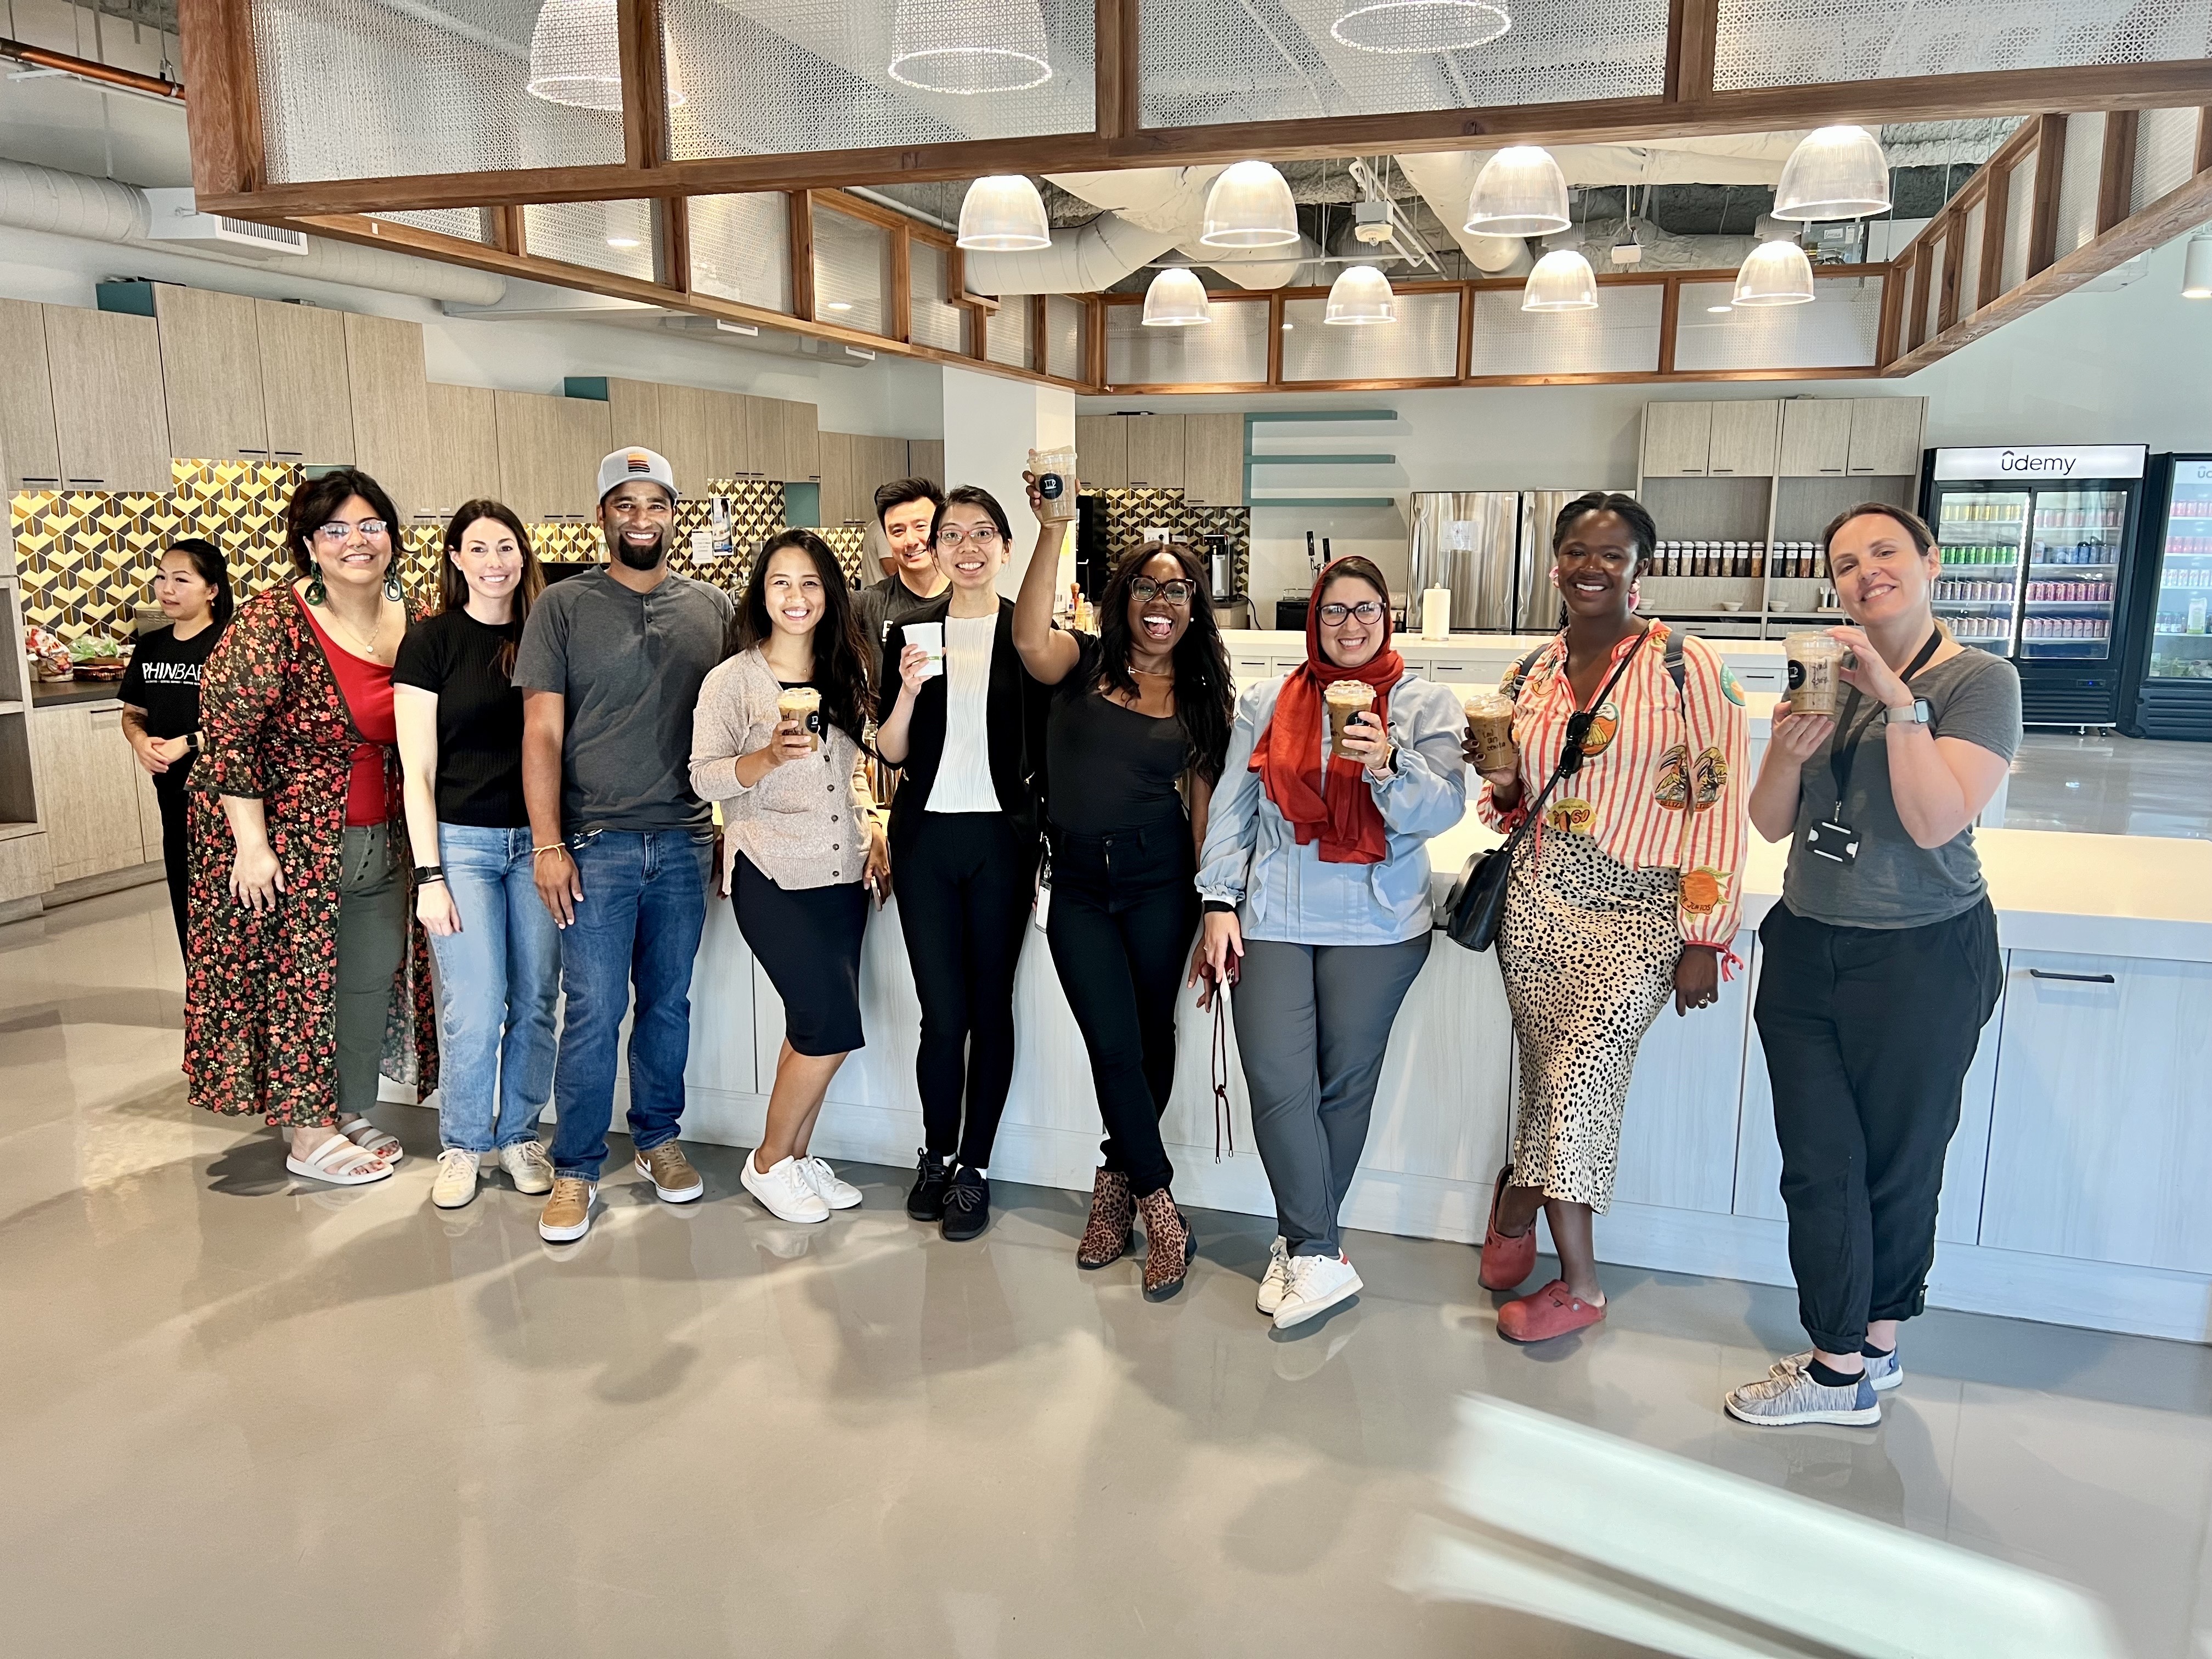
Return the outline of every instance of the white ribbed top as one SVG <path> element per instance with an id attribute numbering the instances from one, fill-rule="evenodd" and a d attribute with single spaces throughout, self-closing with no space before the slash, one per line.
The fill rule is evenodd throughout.
<path id="1" fill-rule="evenodd" d="M 973 618 L 947 617 L 945 625 L 945 669 L 946 699 L 946 725 L 944 748 L 926 810 L 938 814 L 1000 811 L 990 770 L 987 726 L 988 689 L 997 620 L 996 613 Z"/>

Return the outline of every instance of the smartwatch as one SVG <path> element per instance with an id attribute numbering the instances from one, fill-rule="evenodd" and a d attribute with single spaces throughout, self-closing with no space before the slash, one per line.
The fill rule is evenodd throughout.
<path id="1" fill-rule="evenodd" d="M 1925 726 L 1932 722 L 1932 709 L 1929 701 L 1924 697 L 1918 697 L 1907 706 L 1888 708 L 1886 716 L 1886 725 L 1916 724 Z"/>
<path id="2" fill-rule="evenodd" d="M 196 755 L 201 752 L 200 733 L 196 730 L 184 734 L 188 753 Z"/>

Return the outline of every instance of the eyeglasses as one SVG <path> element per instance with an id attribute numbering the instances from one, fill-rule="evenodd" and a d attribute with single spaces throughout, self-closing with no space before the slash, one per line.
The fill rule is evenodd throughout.
<path id="1" fill-rule="evenodd" d="M 1573 713 L 1566 723 L 1564 744 L 1559 764 L 1560 776 L 1569 777 L 1577 774 L 1585 758 L 1583 750 L 1595 721 L 1596 711 L 1589 710 Z"/>
<path id="2" fill-rule="evenodd" d="M 994 526 L 985 525 L 968 532 L 949 528 L 939 532 L 935 539 L 935 545 L 948 551 L 954 550 L 970 542 L 980 549 L 988 550 L 1002 539 Z"/>
<path id="3" fill-rule="evenodd" d="M 352 525 L 343 521 L 333 521 L 319 526 L 315 533 L 319 539 L 331 544 L 343 544 L 356 530 L 364 539 L 373 539 L 385 534 L 390 526 L 382 519 L 366 519 Z"/>
<path id="4" fill-rule="evenodd" d="M 1140 603 L 1150 603 L 1164 598 L 1170 605 L 1183 606 L 1189 603 L 1195 589 L 1193 583 L 1182 580 L 1171 580 L 1164 583 L 1139 575 L 1131 582 L 1131 592 Z"/>
<path id="5" fill-rule="evenodd" d="M 1348 605 L 1335 602 L 1324 603 L 1319 607 L 1318 615 L 1323 623 L 1332 625 L 1340 624 L 1349 617 L 1355 617 L 1362 623 L 1372 623 L 1381 619 L 1385 609 L 1380 601 L 1370 599 Z"/>

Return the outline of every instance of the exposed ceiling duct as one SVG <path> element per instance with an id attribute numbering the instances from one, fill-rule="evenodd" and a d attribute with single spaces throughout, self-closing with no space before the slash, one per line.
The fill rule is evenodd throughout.
<path id="1" fill-rule="evenodd" d="M 1024 252 L 969 252 L 963 256 L 966 286 L 973 293 L 1000 296 L 1052 293 L 1087 293 L 1106 289 L 1172 248 L 1195 224 L 1161 230 L 1146 228 L 1118 213 L 1108 211 L 1079 228 L 1054 229 L 1051 247 Z"/>

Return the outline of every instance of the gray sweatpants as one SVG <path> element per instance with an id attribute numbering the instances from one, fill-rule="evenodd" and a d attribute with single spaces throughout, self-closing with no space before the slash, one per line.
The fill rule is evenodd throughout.
<path id="1" fill-rule="evenodd" d="M 407 894 L 394 866 L 385 825 L 343 830 L 341 854 L 335 1018 L 337 1101 L 339 1121 L 366 1113 L 377 1102 L 379 1073 L 394 981 L 405 948 Z"/>
<path id="2" fill-rule="evenodd" d="M 1425 933 L 1408 941 L 1371 946 L 1316 946 L 1263 940 L 1247 940 L 1241 975 L 1231 998 L 1257 1144 L 1278 1206 L 1278 1229 L 1294 1255 L 1336 1255 L 1340 1249 L 1337 1217 L 1364 1146 L 1375 1092 L 1395 1014 L 1427 957 L 1432 935 Z"/>

